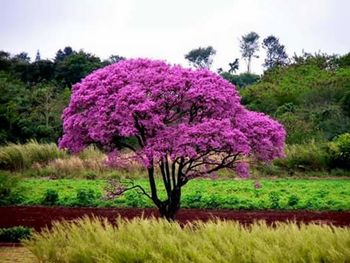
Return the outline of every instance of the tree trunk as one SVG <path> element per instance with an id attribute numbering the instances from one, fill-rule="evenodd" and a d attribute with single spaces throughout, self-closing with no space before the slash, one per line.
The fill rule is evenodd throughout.
<path id="1" fill-rule="evenodd" d="M 250 73 L 251 69 L 251 55 L 248 59 L 248 63 L 246 64 L 248 64 L 247 69 L 247 73 L 251 74 Z"/>
<path id="2" fill-rule="evenodd" d="M 176 219 L 176 215 L 179 209 L 180 209 L 181 189 L 180 187 L 177 187 L 171 191 L 171 194 L 166 201 L 162 202 L 162 204 L 158 207 L 159 211 L 161 217 L 168 220 L 169 221 L 173 221 Z"/>

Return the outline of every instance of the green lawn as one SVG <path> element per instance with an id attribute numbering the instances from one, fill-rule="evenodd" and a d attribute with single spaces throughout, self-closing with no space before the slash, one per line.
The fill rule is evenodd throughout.
<path id="1" fill-rule="evenodd" d="M 350 180 L 344 179 L 319 179 L 315 180 L 307 179 L 278 179 L 274 180 L 268 179 L 260 180 L 261 188 L 255 189 L 253 180 L 210 180 L 199 179 L 190 181 L 183 189 L 182 198 L 182 208 L 237 209 L 299 209 L 322 210 L 350 210 Z M 42 204 L 46 191 L 50 189 L 58 192 L 58 200 L 53 202 L 55 205 L 66 206 L 88 206 L 111 207 L 152 207 L 152 203 L 144 196 L 133 190 L 127 192 L 123 195 L 112 201 L 107 201 L 102 198 L 103 194 L 103 189 L 106 181 L 102 180 L 65 179 L 59 180 L 29 179 L 22 179 L 20 182 L 22 197 L 17 200 L 15 204 L 22 205 L 38 205 Z M 144 179 L 134 181 L 148 189 L 148 181 Z M 164 198 L 164 191 L 160 191 L 160 196 Z M 158 180 L 158 187 L 161 188 L 161 184 Z"/>

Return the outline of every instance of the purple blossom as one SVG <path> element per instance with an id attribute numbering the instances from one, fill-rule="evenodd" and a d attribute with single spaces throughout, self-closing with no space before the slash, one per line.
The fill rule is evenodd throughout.
<path id="1" fill-rule="evenodd" d="M 254 184 L 254 188 L 257 189 L 258 189 L 262 188 L 262 184 L 258 181 L 257 180 Z"/>

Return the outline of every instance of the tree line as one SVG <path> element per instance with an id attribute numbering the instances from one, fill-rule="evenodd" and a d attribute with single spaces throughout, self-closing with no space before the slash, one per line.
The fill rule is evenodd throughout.
<path id="1" fill-rule="evenodd" d="M 61 121 L 60 117 L 63 110 L 67 105 L 70 97 L 70 87 L 79 81 L 94 70 L 119 61 L 124 58 L 117 55 L 112 55 L 108 60 L 102 60 L 98 57 L 82 50 L 76 51 L 70 47 L 66 47 L 57 51 L 54 60 L 42 59 L 39 50 L 33 62 L 26 52 L 22 52 L 12 56 L 9 52 L 0 51 L 0 90 L 1 94 L 0 103 L 0 143 L 11 142 L 23 142 L 29 139 L 34 138 L 40 141 L 56 141 L 61 135 Z"/>
<path id="2" fill-rule="evenodd" d="M 53 141 L 56 143 L 62 132 L 61 115 L 63 110 L 68 104 L 71 86 L 96 69 L 115 63 L 126 58 L 119 55 L 112 55 L 105 60 L 83 50 L 75 50 L 69 46 L 57 51 L 53 59 L 43 59 L 38 51 L 33 62 L 26 52 L 13 55 L 4 51 L 0 51 L 0 144 L 8 142 L 23 142 L 33 138 L 43 142 Z M 241 57 L 246 63 L 246 73 L 236 74 L 240 66 L 240 58 L 235 58 L 228 65 L 228 70 L 218 69 L 217 73 L 238 87 L 243 88 L 259 82 L 265 82 L 268 77 L 278 74 L 267 72 L 279 72 L 278 69 L 282 69 L 296 64 L 300 65 L 307 63 L 313 56 L 317 61 L 317 56 L 307 53 L 289 58 L 284 47 L 275 36 L 268 36 L 260 42 L 260 36 L 253 31 L 241 36 L 239 46 Z M 216 51 L 212 46 L 195 48 L 184 55 L 190 65 L 196 68 L 210 68 L 212 64 Z M 261 46 L 266 52 L 266 57 L 263 65 L 266 70 L 262 77 L 251 72 L 251 61 L 256 57 Z M 329 56 L 328 60 L 334 61 L 333 65 L 349 65 L 349 56 Z M 253 102 L 249 100 L 250 104 L 259 102 L 259 97 Z M 270 113 L 269 109 L 258 109 Z M 327 67 L 331 67 L 331 63 L 327 63 Z M 243 97 L 243 102 L 248 100 Z M 323 63 L 323 57 L 319 63 Z M 326 71 L 328 68 L 323 67 Z"/>
<path id="3" fill-rule="evenodd" d="M 270 35 L 263 39 L 261 46 L 266 52 L 266 57 L 262 66 L 266 69 L 270 69 L 277 66 L 283 66 L 289 63 L 289 58 L 284 45 L 282 45 L 277 37 L 272 35 Z M 259 41 L 260 37 L 256 32 L 249 32 L 241 37 L 239 46 L 241 54 L 242 59 L 246 62 L 247 66 L 247 73 L 251 73 L 251 63 L 253 58 L 258 58 L 257 52 L 259 51 L 260 47 Z M 185 59 L 187 59 L 191 65 L 197 68 L 205 68 L 210 69 L 215 55 L 217 51 L 211 46 L 206 47 L 200 47 L 192 50 L 185 55 Z M 232 73 L 236 72 L 239 68 L 239 58 L 237 58 L 233 61 L 228 64 L 229 68 L 228 72 Z M 223 69 L 219 67 L 218 71 L 219 73 L 223 71 Z"/>

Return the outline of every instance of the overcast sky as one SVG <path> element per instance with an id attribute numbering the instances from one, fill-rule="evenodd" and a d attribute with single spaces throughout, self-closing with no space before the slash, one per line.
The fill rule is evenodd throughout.
<path id="1" fill-rule="evenodd" d="M 344 54 L 350 51 L 350 0 L 172 0 L 64 0 L 0 0 L 0 48 L 13 54 L 25 51 L 34 59 L 36 51 L 40 50 L 41 58 L 53 58 L 57 50 L 69 45 L 75 50 L 83 49 L 104 59 L 114 54 L 130 57 L 147 57 L 167 60 L 168 62 L 188 65 L 183 55 L 193 48 L 211 45 L 218 51 L 214 59 L 213 69 L 221 67 L 228 70 L 227 64 L 240 56 L 239 47 L 239 37 L 250 31 L 255 31 L 263 38 L 271 34 L 280 38 L 280 42 L 285 45 L 289 56 L 295 52 L 299 54 L 304 50 L 310 52 L 320 51 L 329 53 Z M 252 68 L 253 72 L 262 73 L 261 65 L 265 53 L 261 50 L 259 60 L 255 60 Z M 245 64 L 241 60 L 241 69 L 245 70 Z"/>

